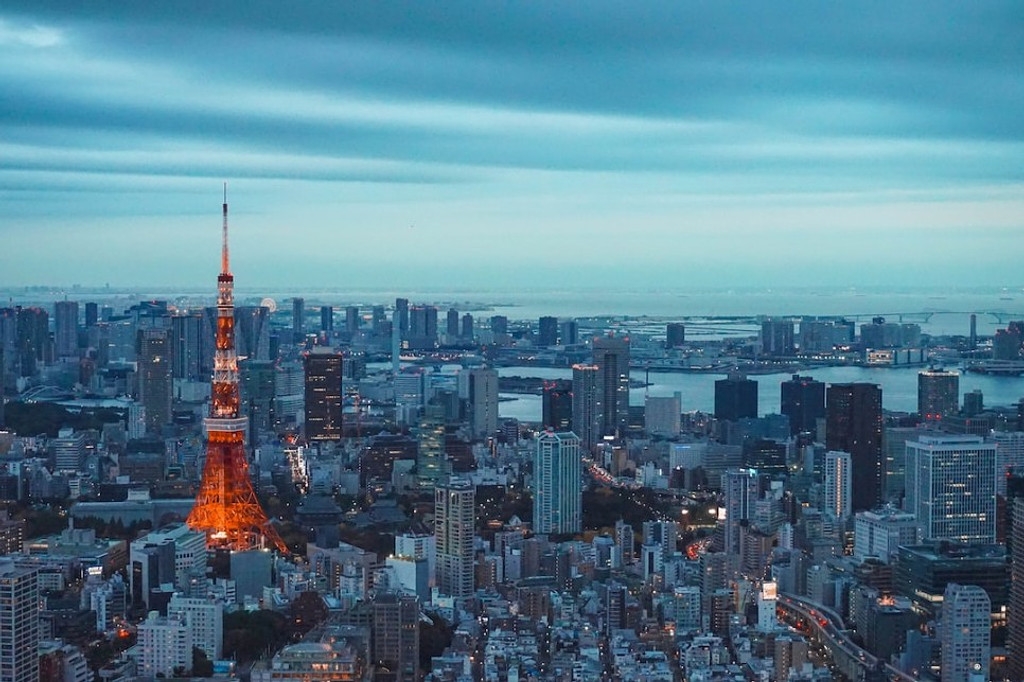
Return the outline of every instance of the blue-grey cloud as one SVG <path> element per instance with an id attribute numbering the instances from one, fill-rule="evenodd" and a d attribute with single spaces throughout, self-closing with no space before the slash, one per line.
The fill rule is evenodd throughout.
<path id="1" fill-rule="evenodd" d="M 246 3 L 11 2 L 0 11 L 0 207 L 0 240 L 15 241 L 11 231 L 63 229 L 82 218 L 79 248 L 96 233 L 86 218 L 203 215 L 204 187 L 222 176 L 238 180 L 251 211 L 269 224 L 287 221 L 292 204 L 304 202 L 304 234 L 343 246 L 331 223 L 421 225 L 420 255 L 483 257 L 469 237 L 484 229 L 499 235 L 541 223 L 550 249 L 578 248 L 583 223 L 595 234 L 615 235 L 618 220 L 654 242 L 705 227 L 734 236 L 743 224 L 792 220 L 794 241 L 817 239 L 833 222 L 874 231 L 925 230 L 929 219 L 944 231 L 944 244 L 921 245 L 922 254 L 967 253 L 960 243 L 983 231 L 1001 254 L 1024 255 L 1007 232 L 1024 202 L 1024 116 L 1024 8 L 1018 3 L 790 3 L 785 6 L 692 2 L 495 3 L 315 2 L 287 5 L 260 0 Z M 39 269 L 23 258 L 2 268 L 13 281 L 28 279 Z M 738 249 L 743 260 L 764 252 L 756 236 Z M 580 252 L 592 263 L 616 256 L 616 249 Z M 682 245 L 657 250 L 668 261 L 690 255 Z M 298 246 L 288 269 L 317 255 Z M 860 242 L 849 255 L 869 258 L 870 246 Z"/>

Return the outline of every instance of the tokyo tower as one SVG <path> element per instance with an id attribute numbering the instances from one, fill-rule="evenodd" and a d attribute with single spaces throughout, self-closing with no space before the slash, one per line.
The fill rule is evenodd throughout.
<path id="1" fill-rule="evenodd" d="M 199 492 L 186 522 L 190 528 L 207 533 L 207 547 L 235 550 L 249 550 L 272 544 L 285 553 L 287 549 L 257 499 L 249 474 L 249 466 L 244 447 L 247 419 L 240 415 L 240 400 L 234 340 L 233 280 L 229 267 L 228 242 L 228 208 L 225 185 L 223 219 L 222 267 L 218 279 L 217 324 L 210 415 L 204 422 L 207 435 L 207 453 Z"/>

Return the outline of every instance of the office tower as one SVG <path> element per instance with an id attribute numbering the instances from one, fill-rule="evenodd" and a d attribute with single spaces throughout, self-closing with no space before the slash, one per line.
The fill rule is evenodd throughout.
<path id="1" fill-rule="evenodd" d="M 409 303 L 408 299 L 402 298 L 396 298 L 395 305 L 395 312 L 397 316 L 396 325 L 400 338 L 403 339 L 407 338 L 409 327 Z"/>
<path id="2" fill-rule="evenodd" d="M 248 418 L 250 427 L 250 445 L 257 444 L 259 433 L 272 429 L 273 408 L 276 389 L 276 378 L 278 373 L 275 363 L 267 361 L 245 360 L 239 362 L 240 390 L 241 405 L 243 413 Z"/>
<path id="3" fill-rule="evenodd" d="M 964 585 L 949 583 L 944 593 L 942 607 L 942 620 L 940 626 L 941 650 L 941 682 L 972 682 L 989 680 L 991 649 L 991 624 L 990 620 L 991 602 L 984 589 L 975 585 Z"/>
<path id="4" fill-rule="evenodd" d="M 78 356 L 78 323 L 79 307 L 77 302 L 64 300 L 56 302 L 54 315 L 55 321 L 55 348 L 56 356 L 60 358 L 72 358 Z"/>
<path id="5" fill-rule="evenodd" d="M 16 307 L 16 359 L 17 365 L 20 369 L 20 376 L 25 377 L 33 376 L 36 372 L 37 363 L 48 363 L 52 357 L 52 345 L 49 333 L 49 316 L 47 312 L 39 308 L 28 308 Z"/>
<path id="6" fill-rule="evenodd" d="M 643 545 L 660 547 L 662 565 L 675 554 L 677 547 L 678 528 L 673 521 L 663 519 L 654 521 L 645 521 L 642 525 L 642 533 Z"/>
<path id="7" fill-rule="evenodd" d="M 0 682 L 36 682 L 39 678 L 39 664 L 38 647 L 40 639 L 39 622 L 39 593 L 37 568 L 18 568 L 12 559 L 0 558 Z"/>
<path id="8" fill-rule="evenodd" d="M 446 334 L 451 338 L 459 336 L 459 318 L 460 314 L 457 309 L 452 308 L 447 311 L 446 320 Z"/>
<path id="9" fill-rule="evenodd" d="M 83 432 L 76 433 L 73 428 L 60 428 L 57 438 L 52 441 L 55 467 L 56 471 L 65 472 L 79 472 L 84 462 L 86 447 L 86 438 Z"/>
<path id="10" fill-rule="evenodd" d="M 679 436 L 681 428 L 681 408 L 679 395 L 671 397 L 648 397 L 645 402 L 644 413 L 644 420 L 645 430 L 649 435 L 670 438 L 675 438 Z"/>
<path id="11" fill-rule="evenodd" d="M 201 649 L 211 661 L 222 657 L 224 603 L 219 600 L 206 597 L 186 597 L 176 592 L 170 599 L 167 609 L 168 618 L 183 622 L 189 634 L 190 652 L 193 647 Z"/>
<path id="12" fill-rule="evenodd" d="M 460 372 L 460 391 L 468 402 L 468 409 L 470 425 L 474 438 L 485 438 L 491 436 L 498 430 L 498 375 L 496 370 L 488 368 L 479 368 Z"/>
<path id="13" fill-rule="evenodd" d="M 715 381 L 715 419 L 735 421 L 742 418 L 756 418 L 758 410 L 758 385 L 756 381 L 749 379 L 744 374 L 732 373 L 726 378 Z"/>
<path id="14" fill-rule="evenodd" d="M 178 522 L 160 528 L 132 541 L 129 547 L 129 565 L 131 593 L 134 603 L 149 605 L 150 590 L 171 582 L 177 591 L 186 594 L 191 593 L 196 585 L 201 587 L 205 584 L 207 565 L 206 538 L 203 532 L 191 530 L 186 524 Z"/>
<path id="15" fill-rule="evenodd" d="M 837 451 L 830 451 L 825 454 L 823 509 L 825 513 L 838 520 L 844 520 L 850 517 L 851 511 L 851 457 L 849 453 Z"/>
<path id="16" fill-rule="evenodd" d="M 264 306 L 239 306 L 234 309 L 235 345 L 236 355 L 241 359 L 250 359 L 260 361 L 270 361 L 270 325 L 269 321 L 270 309 Z"/>
<path id="17" fill-rule="evenodd" d="M 436 545 L 436 579 L 439 593 L 453 597 L 470 597 L 474 590 L 474 564 L 473 543 L 475 532 L 475 489 L 468 480 L 453 478 L 435 487 L 435 509 L 434 518 Z"/>
<path id="18" fill-rule="evenodd" d="M 969 349 L 973 350 L 977 348 L 977 315 L 973 313 L 970 316 L 969 343 Z"/>
<path id="19" fill-rule="evenodd" d="M 959 412 L 959 374 L 953 371 L 933 370 L 927 370 L 918 373 L 918 413 L 925 421 L 938 421 L 948 416 L 955 415 Z"/>
<path id="20" fill-rule="evenodd" d="M 95 326 L 99 320 L 99 311 L 98 304 L 94 302 L 87 302 L 84 307 L 85 327 Z"/>
<path id="21" fill-rule="evenodd" d="M 579 533 L 582 529 L 582 463 L 580 449 L 580 439 L 572 432 L 558 433 L 547 431 L 537 436 L 533 468 L 533 531 L 537 534 L 566 534 Z"/>
<path id="22" fill-rule="evenodd" d="M 206 458 L 199 491 L 187 520 L 189 527 L 206 534 L 208 547 L 240 551 L 255 548 L 268 541 L 284 552 L 286 548 L 257 499 L 250 475 L 245 448 L 246 419 L 241 413 L 237 361 L 234 344 L 233 276 L 229 267 L 228 234 L 228 205 L 225 197 L 223 208 L 221 271 L 218 277 L 217 333 L 209 417 L 204 422 L 207 438 Z"/>
<path id="23" fill-rule="evenodd" d="M 473 316 L 469 313 L 465 313 L 461 319 L 461 337 L 465 340 L 471 341 L 474 337 L 474 321 Z"/>
<path id="24" fill-rule="evenodd" d="M 563 346 L 571 346 L 579 343 L 578 323 L 574 318 L 561 322 L 559 326 L 560 332 L 560 344 Z"/>
<path id="25" fill-rule="evenodd" d="M 338 440 L 342 437 L 343 401 L 342 387 L 343 375 L 343 354 L 324 348 L 318 348 L 304 355 L 305 395 L 305 432 L 307 440 Z"/>
<path id="26" fill-rule="evenodd" d="M 160 434 L 164 426 L 171 423 L 173 390 L 170 335 L 168 329 L 150 328 L 139 330 L 137 355 L 138 363 L 139 403 L 145 408 L 145 426 L 147 434 Z"/>
<path id="27" fill-rule="evenodd" d="M 374 334 L 380 334 L 382 325 L 387 321 L 387 319 L 384 306 L 378 305 L 372 306 L 372 319 L 371 323 Z"/>
<path id="28" fill-rule="evenodd" d="M 508 320 L 507 316 L 499 315 L 495 315 L 490 318 L 491 330 L 495 335 L 508 335 Z"/>
<path id="29" fill-rule="evenodd" d="M 682 347 L 685 343 L 685 323 L 667 323 L 666 328 L 666 339 L 665 348 L 670 349 Z"/>
<path id="30" fill-rule="evenodd" d="M 437 308 L 433 306 L 413 306 L 408 309 L 409 321 L 409 327 L 407 335 L 407 341 L 409 349 L 424 350 L 430 350 L 435 348 L 437 343 Z"/>
<path id="31" fill-rule="evenodd" d="M 304 341 L 305 336 L 305 318 L 304 299 L 300 297 L 294 297 L 292 300 L 292 319 L 293 341 L 298 342 Z"/>
<path id="32" fill-rule="evenodd" d="M 882 387 L 867 383 L 850 383 L 846 384 L 830 384 L 826 394 L 826 447 L 830 450 L 847 452 L 851 454 L 853 495 L 852 500 L 853 512 L 874 509 L 880 504 L 882 493 L 883 460 L 882 453 Z"/>
<path id="33" fill-rule="evenodd" d="M 996 445 L 976 436 L 923 435 L 907 443 L 906 494 L 905 509 L 916 516 L 922 539 L 929 540 L 953 540 L 965 543 L 994 543 L 996 538 Z"/>
<path id="34" fill-rule="evenodd" d="M 349 336 L 357 334 L 360 328 L 360 316 L 358 306 L 346 306 L 345 310 L 346 332 Z"/>
<path id="35" fill-rule="evenodd" d="M 598 368 L 597 387 L 600 403 L 600 435 L 614 435 L 624 430 L 628 424 L 629 402 L 629 378 L 630 348 L 628 336 L 606 336 L 593 338 L 593 364 Z"/>
<path id="36" fill-rule="evenodd" d="M 984 411 L 984 399 L 983 392 L 979 389 L 964 393 L 962 413 L 964 417 L 974 417 Z"/>
<path id="37" fill-rule="evenodd" d="M 789 418 L 791 435 L 796 435 L 802 432 L 816 434 L 818 419 L 825 417 L 825 384 L 810 377 L 803 377 L 799 375 L 793 375 L 791 379 L 781 383 L 781 413 Z"/>
<path id="38" fill-rule="evenodd" d="M 875 557 L 884 563 L 889 564 L 896 558 L 900 546 L 907 546 L 916 544 L 918 540 L 918 531 L 916 519 L 913 514 L 899 511 L 891 506 L 874 511 L 862 511 L 855 514 L 854 531 L 854 558 L 862 562 L 869 557 Z"/>
<path id="39" fill-rule="evenodd" d="M 1008 627 L 1009 669 L 1009 679 L 1024 680 L 1024 499 L 1011 499 L 1009 512 L 1012 522 L 1009 540 L 1011 564 L 1010 596 L 1007 623 Z"/>
<path id="40" fill-rule="evenodd" d="M 724 551 L 731 556 L 739 556 L 741 549 L 741 527 L 753 518 L 757 501 L 759 497 L 759 483 L 757 471 L 750 469 L 729 469 L 722 475 L 722 485 L 724 497 L 725 516 L 724 525 Z"/>
<path id="41" fill-rule="evenodd" d="M 373 661 L 378 671 L 387 671 L 387 675 L 377 674 L 393 682 L 415 682 L 418 678 L 419 656 L 419 631 L 420 609 L 418 600 L 415 596 L 390 592 L 375 595 L 373 602 L 373 619 L 372 623 Z"/>
<path id="42" fill-rule="evenodd" d="M 139 673 L 147 677 L 174 677 L 176 669 L 191 669 L 192 659 L 191 639 L 187 625 L 181 619 L 161 616 L 157 611 L 150 611 L 147 617 L 137 628 L 139 658 L 138 663 Z"/>
<path id="43" fill-rule="evenodd" d="M 558 328 L 558 322 L 557 318 L 550 316 L 544 316 L 539 318 L 538 325 L 537 345 L 542 347 L 553 346 L 557 344 Z"/>
<path id="44" fill-rule="evenodd" d="M 572 393 L 572 422 L 573 430 L 580 438 L 582 448 L 586 451 L 592 450 L 598 443 L 602 435 L 600 431 L 602 403 L 598 387 L 599 368 L 594 365 L 575 364 L 573 368 Z"/>
<path id="45" fill-rule="evenodd" d="M 171 315 L 170 322 L 171 354 L 171 373 L 173 379 L 195 382 L 203 381 L 208 379 L 203 370 L 203 359 L 204 351 L 208 352 L 205 334 L 203 332 L 204 321 L 202 313 Z"/>
<path id="46" fill-rule="evenodd" d="M 762 322 L 760 341 L 763 354 L 776 357 L 793 355 L 795 351 L 794 340 L 794 324 L 792 320 L 784 320 L 770 319 Z"/>
<path id="47" fill-rule="evenodd" d="M 558 432 L 573 431 L 572 411 L 573 395 L 571 380 L 551 380 L 543 382 L 542 401 L 542 428 Z"/>
<path id="48" fill-rule="evenodd" d="M 320 307 L 320 329 L 328 338 L 333 332 L 333 307 L 326 305 Z"/>

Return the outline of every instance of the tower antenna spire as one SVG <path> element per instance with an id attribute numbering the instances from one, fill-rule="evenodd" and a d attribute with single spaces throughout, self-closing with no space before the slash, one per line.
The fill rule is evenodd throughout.
<path id="1" fill-rule="evenodd" d="M 222 274 L 227 274 L 230 272 L 229 267 L 228 232 L 228 217 L 227 188 L 227 183 L 224 182 L 223 192 L 224 192 L 223 208 L 222 249 Z"/>

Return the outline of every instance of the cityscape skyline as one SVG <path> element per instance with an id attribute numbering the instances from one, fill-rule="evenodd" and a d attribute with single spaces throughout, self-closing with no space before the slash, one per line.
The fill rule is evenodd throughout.
<path id="1" fill-rule="evenodd" d="M 736 287 L 805 284 L 1017 285 L 1024 187 L 1020 171 L 1021 37 L 1014 4 L 885 6 L 761 8 L 650 3 L 638 9 L 610 3 L 574 8 L 448 4 L 444 10 L 401 3 L 203 8 L 89 7 L 55 3 L 10 3 L 0 14 L 0 84 L 10 105 L 0 124 L 3 136 L 4 285 L 40 284 L 44 272 L 87 285 L 201 285 L 209 265 L 196 257 L 218 238 L 207 219 L 226 178 L 238 207 L 236 240 L 241 279 L 271 286 L 400 284 L 514 287 L 522 283 L 660 286 L 720 284 L 725 271 Z M 379 259 L 394 266 L 382 275 Z"/>

